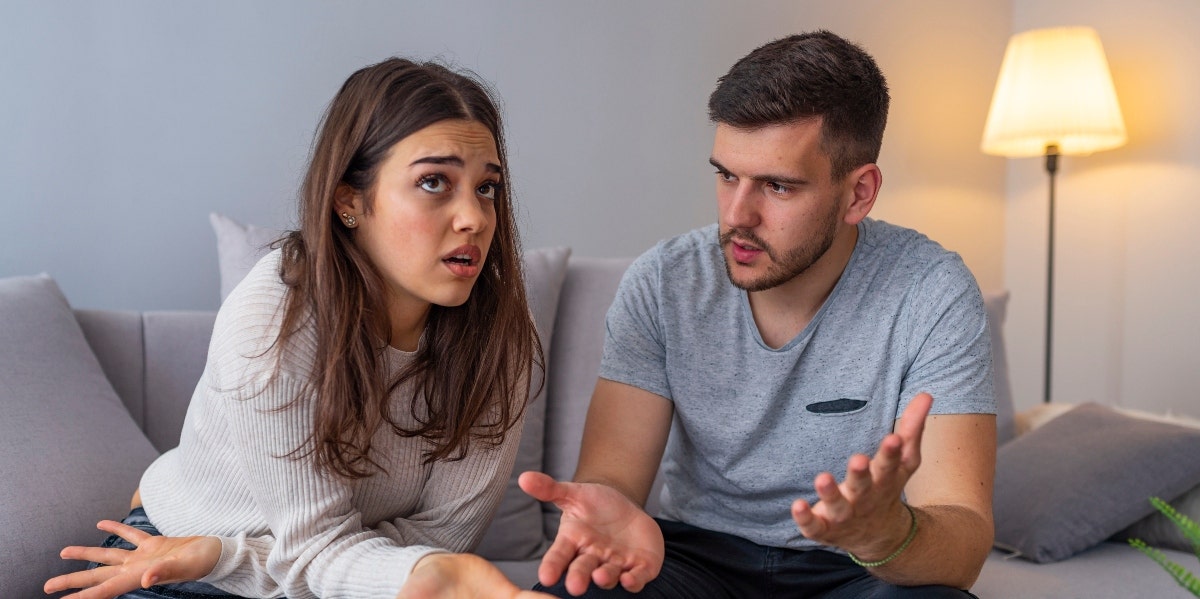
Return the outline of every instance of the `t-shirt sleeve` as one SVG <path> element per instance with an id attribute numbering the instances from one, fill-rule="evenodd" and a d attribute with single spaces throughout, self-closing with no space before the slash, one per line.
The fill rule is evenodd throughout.
<path id="1" fill-rule="evenodd" d="M 974 277 L 958 256 L 934 264 L 915 286 L 907 307 L 909 328 L 910 365 L 903 381 L 900 402 L 900 414 L 913 396 L 921 392 L 929 392 L 934 399 L 931 414 L 995 414 L 996 408 L 993 385 L 991 346 L 986 312 L 982 297 Z"/>
<path id="2" fill-rule="evenodd" d="M 666 370 L 666 351 L 659 310 L 660 284 L 659 248 L 655 247 L 635 260 L 623 277 L 613 302 L 607 314 L 605 340 L 599 377 L 640 388 L 668 399 L 672 398 Z"/>

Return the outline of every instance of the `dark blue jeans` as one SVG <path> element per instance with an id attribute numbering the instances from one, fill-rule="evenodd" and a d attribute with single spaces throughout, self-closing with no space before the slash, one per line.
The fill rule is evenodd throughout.
<path id="1" fill-rule="evenodd" d="M 881 581 L 840 553 L 818 550 L 803 551 L 762 546 L 736 536 L 702 529 L 682 523 L 658 519 L 665 541 L 665 560 L 660 575 L 637 594 L 630 593 L 619 586 L 611 591 L 601 590 L 593 584 L 582 597 L 590 599 L 632 597 L 643 599 L 743 599 L 776 597 L 826 599 L 966 599 L 975 597 L 969 592 L 942 586 L 900 587 Z M 563 598 L 572 597 L 560 581 L 555 587 L 545 588 L 538 584 L 535 588 Z"/>
<path id="2" fill-rule="evenodd" d="M 148 589 L 141 589 L 119 596 L 123 599 L 211 599 L 215 597 L 222 598 L 236 598 L 237 596 L 226 593 L 209 584 L 198 582 L 179 583 L 153 586 Z M 122 522 L 126 524 L 155 536 L 162 535 L 149 520 L 143 508 L 139 507 L 133 509 Z M 133 550 L 135 546 L 117 535 L 111 535 L 102 543 L 101 547 Z M 89 564 L 88 570 L 101 565 L 93 562 Z"/>

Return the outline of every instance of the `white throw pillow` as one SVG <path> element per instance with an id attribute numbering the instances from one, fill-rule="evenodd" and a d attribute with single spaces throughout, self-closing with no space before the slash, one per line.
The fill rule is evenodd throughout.
<path id="1" fill-rule="evenodd" d="M 272 243 L 283 236 L 284 231 L 242 224 L 219 213 L 210 213 L 210 222 L 216 235 L 220 280 L 220 299 L 222 303 L 229 294 L 259 260 L 270 251 Z"/>

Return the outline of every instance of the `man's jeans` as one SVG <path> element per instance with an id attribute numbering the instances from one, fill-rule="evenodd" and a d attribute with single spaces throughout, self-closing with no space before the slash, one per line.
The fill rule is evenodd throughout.
<path id="1" fill-rule="evenodd" d="M 682 523 L 658 519 L 666 544 L 666 556 L 661 573 L 638 594 L 629 593 L 619 586 L 609 592 L 592 585 L 582 597 L 591 598 L 635 597 L 641 599 L 743 599 L 780 597 L 826 599 L 966 599 L 975 597 L 968 592 L 943 586 L 899 587 L 876 578 L 844 556 L 833 552 L 818 550 L 803 551 L 762 546 L 736 536 L 705 530 Z M 534 587 L 562 598 L 570 597 L 561 580 L 552 588 Z"/>

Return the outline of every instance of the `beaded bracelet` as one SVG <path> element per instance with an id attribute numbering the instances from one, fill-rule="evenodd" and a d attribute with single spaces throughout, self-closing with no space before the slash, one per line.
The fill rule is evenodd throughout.
<path id="1" fill-rule="evenodd" d="M 902 503 L 909 513 L 912 519 L 912 523 L 907 536 L 899 548 L 882 560 L 867 562 L 861 561 L 847 550 L 847 554 L 854 563 L 865 568 L 875 568 L 886 564 L 894 559 L 902 553 L 911 543 L 915 537 L 917 532 L 917 519 L 914 511 L 907 503 Z"/>

